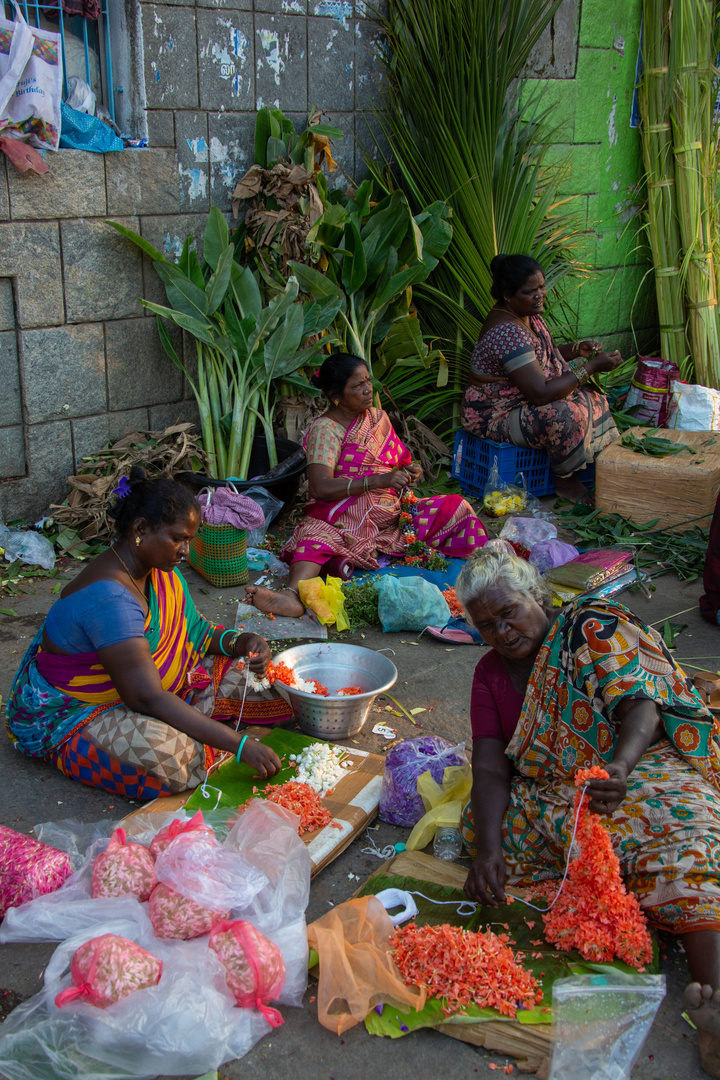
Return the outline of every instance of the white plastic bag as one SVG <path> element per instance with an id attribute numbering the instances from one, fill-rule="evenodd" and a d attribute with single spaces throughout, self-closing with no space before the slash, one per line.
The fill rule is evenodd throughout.
<path id="1" fill-rule="evenodd" d="M 247 535 L 247 546 L 256 548 L 260 546 L 271 523 L 285 504 L 262 486 L 245 489 L 243 494 L 254 500 L 263 510 L 265 520 L 264 525 L 249 531 Z"/>
<path id="2" fill-rule="evenodd" d="M 22 530 L 9 528 L 0 521 L 0 548 L 4 548 L 5 558 L 9 563 L 19 559 L 24 565 L 38 565 L 47 570 L 53 570 L 55 563 L 55 552 L 52 542 L 45 536 L 33 530 Z"/>
<path id="3" fill-rule="evenodd" d="M 28 26 L 14 0 L 15 21 L 0 17 L 0 134 L 23 140 L 40 149 L 58 150 L 61 126 L 62 70 L 61 34 Z"/>
<path id="4" fill-rule="evenodd" d="M 520 544 L 530 552 L 536 544 L 557 538 L 557 528 L 550 522 L 532 518 L 513 516 L 505 522 L 499 535 L 501 539 Z"/>
<path id="5" fill-rule="evenodd" d="M 704 386 L 672 381 L 671 386 L 671 401 L 667 426 L 672 430 L 701 431 L 720 430 L 720 392 Z"/>
<path id="6" fill-rule="evenodd" d="M 231 909 L 245 909 L 268 883 L 267 876 L 236 851 L 220 846 L 217 841 L 205 834 L 196 832 L 187 832 L 179 835 L 159 854 L 155 863 L 156 878 L 203 908 L 225 912 Z"/>

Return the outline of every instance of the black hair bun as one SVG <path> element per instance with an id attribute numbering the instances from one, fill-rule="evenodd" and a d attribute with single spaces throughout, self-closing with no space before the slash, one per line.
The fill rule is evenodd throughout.
<path id="1" fill-rule="evenodd" d="M 310 376 L 309 381 L 313 386 L 319 389 L 322 389 L 320 375 L 320 371 L 318 370 Z"/>
<path id="2" fill-rule="evenodd" d="M 144 469 L 137 464 L 132 466 L 128 475 L 128 482 L 131 487 L 146 480 L 147 479 L 147 475 Z"/>
<path id="3" fill-rule="evenodd" d="M 493 257 L 490 263 L 490 268 L 491 272 L 495 273 L 506 259 L 508 258 L 508 254 L 500 253 Z"/>

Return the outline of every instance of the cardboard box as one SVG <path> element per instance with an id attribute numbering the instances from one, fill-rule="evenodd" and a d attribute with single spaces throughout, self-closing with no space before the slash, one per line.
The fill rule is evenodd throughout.
<path id="1" fill-rule="evenodd" d="M 605 513 L 618 514 L 640 525 L 658 518 L 657 529 L 671 528 L 681 531 L 694 525 L 704 528 L 709 527 L 720 487 L 720 432 L 700 432 L 651 429 L 658 436 L 691 446 L 697 453 L 686 450 L 666 457 L 652 457 L 623 446 L 619 440 L 604 449 L 596 460 L 595 506 Z M 641 439 L 650 429 L 639 427 L 629 429 Z"/>

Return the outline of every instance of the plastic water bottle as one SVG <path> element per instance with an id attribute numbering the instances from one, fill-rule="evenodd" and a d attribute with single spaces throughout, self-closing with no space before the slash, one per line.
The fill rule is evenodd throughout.
<path id="1" fill-rule="evenodd" d="M 454 861 L 462 854 L 462 837 L 459 828 L 453 827 L 441 826 L 436 829 L 433 845 L 433 853 L 436 858 L 446 861 Z"/>

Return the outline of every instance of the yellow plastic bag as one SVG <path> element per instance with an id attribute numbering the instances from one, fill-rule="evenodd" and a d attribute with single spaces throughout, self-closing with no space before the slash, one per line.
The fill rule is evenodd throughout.
<path id="1" fill-rule="evenodd" d="M 444 771 L 442 785 L 437 784 L 429 770 L 420 775 L 417 782 L 417 788 L 427 812 L 413 828 L 406 844 L 407 850 L 415 850 L 425 847 L 433 838 L 436 828 L 441 827 L 459 827 L 463 808 L 470 794 L 472 783 L 472 772 L 469 764 L 459 766 L 449 766 Z"/>
<path id="2" fill-rule="evenodd" d="M 298 586 L 301 602 L 312 610 L 322 624 L 329 625 L 336 624 L 338 631 L 349 629 L 349 625 L 344 606 L 344 598 L 341 588 L 341 579 L 328 576 L 325 582 L 319 577 L 300 581 Z"/>

